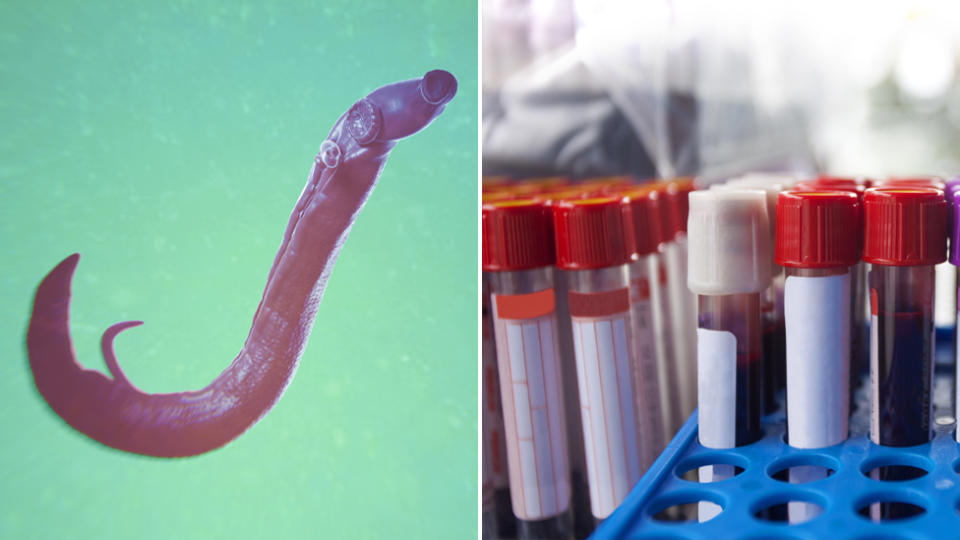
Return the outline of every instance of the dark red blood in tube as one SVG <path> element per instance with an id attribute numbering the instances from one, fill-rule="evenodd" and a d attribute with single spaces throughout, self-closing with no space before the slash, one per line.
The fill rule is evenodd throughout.
<path id="1" fill-rule="evenodd" d="M 925 443 L 930 440 L 931 369 L 933 320 L 932 314 L 923 312 L 901 313 L 880 312 L 876 315 L 880 339 L 878 343 L 877 386 L 880 394 L 878 416 L 878 444 L 892 446 L 911 446 Z"/>

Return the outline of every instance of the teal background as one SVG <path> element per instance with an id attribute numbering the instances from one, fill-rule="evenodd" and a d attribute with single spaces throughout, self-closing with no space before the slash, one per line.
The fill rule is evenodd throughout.
<path id="1" fill-rule="evenodd" d="M 477 5 L 443 0 L 376 2 L 117 2 L 0 2 L 0 365 L 0 538 L 468 538 L 477 536 L 477 80 Z M 99 349 L 100 334 L 113 322 L 138 318 L 146 324 L 117 338 L 117 355 L 130 380 L 147 392 L 172 392 L 203 387 L 230 363 L 242 345 L 291 209 L 305 182 L 312 160 L 332 124 L 354 101 L 382 84 L 417 77 L 434 68 L 448 69 L 459 78 L 459 93 L 433 125 L 396 146 L 336 265 L 298 373 L 278 405 L 255 427 L 226 447 L 195 458 L 163 460 L 122 453 L 97 444 L 63 424 L 35 391 L 25 352 L 25 331 L 36 285 L 55 264 L 74 251 L 83 254 L 73 283 L 72 334 L 78 358 L 86 367 L 106 370 Z"/>

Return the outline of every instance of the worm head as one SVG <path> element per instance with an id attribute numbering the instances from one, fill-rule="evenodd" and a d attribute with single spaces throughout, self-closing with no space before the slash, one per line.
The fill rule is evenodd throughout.
<path id="1" fill-rule="evenodd" d="M 360 145 L 367 145 L 374 142 L 386 142 L 398 140 L 418 132 L 425 127 L 444 110 L 445 105 L 453 98 L 457 90 L 457 81 L 453 75 L 443 70 L 432 70 L 420 78 L 390 84 L 379 88 L 355 103 L 347 113 L 344 126 L 348 134 Z"/>

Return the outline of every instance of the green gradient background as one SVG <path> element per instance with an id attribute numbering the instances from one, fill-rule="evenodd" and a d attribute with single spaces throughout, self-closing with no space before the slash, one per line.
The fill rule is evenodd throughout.
<path id="1" fill-rule="evenodd" d="M 383 4 L 345 1 L 261 3 L 216 2 L 128 3 L 0 2 L 0 397 L 0 538 L 468 538 L 477 536 L 477 436 L 476 339 L 477 4 L 436 0 Z M 163 461 L 106 449 L 67 427 L 36 394 L 23 346 L 34 287 L 55 264 L 74 251 L 82 254 L 73 289 L 72 336 L 80 361 L 89 368 L 106 369 L 98 348 L 101 332 L 117 320 L 140 319 L 146 324 L 117 338 L 118 357 L 132 382 L 148 392 L 169 392 L 203 387 L 230 363 L 243 343 L 284 228 L 319 145 L 337 117 L 357 99 L 382 84 L 418 76 L 433 68 L 446 68 L 459 78 L 459 94 L 432 126 L 398 145 L 337 262 L 300 370 L 278 405 L 254 428 L 226 447 L 195 458 Z"/>

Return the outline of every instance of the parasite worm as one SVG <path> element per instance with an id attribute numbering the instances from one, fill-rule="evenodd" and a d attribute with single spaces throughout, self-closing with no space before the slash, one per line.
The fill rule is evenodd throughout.
<path id="1" fill-rule="evenodd" d="M 118 322 L 105 331 L 100 344 L 110 375 L 84 368 L 76 359 L 69 331 L 71 284 L 80 256 L 74 253 L 58 264 L 38 285 L 26 338 L 29 363 L 37 389 L 55 413 L 76 430 L 105 445 L 128 452 L 160 457 L 183 457 L 204 453 L 229 443 L 261 419 L 274 406 L 292 380 L 311 331 L 330 274 L 351 227 L 375 185 L 396 142 L 421 130 L 437 117 L 456 93 L 458 83 L 451 73 L 433 69 L 420 78 L 384 85 L 352 105 L 335 123 L 316 156 L 305 187 L 292 212 L 245 343 L 233 362 L 209 385 L 199 390 L 171 393 L 145 393 L 133 385 L 124 374 L 113 351 L 113 341 L 120 332 L 143 323 L 136 321 Z"/>

